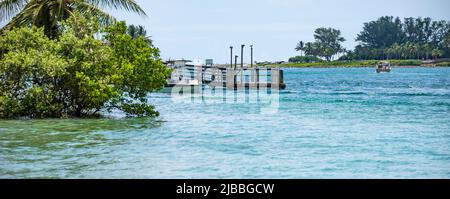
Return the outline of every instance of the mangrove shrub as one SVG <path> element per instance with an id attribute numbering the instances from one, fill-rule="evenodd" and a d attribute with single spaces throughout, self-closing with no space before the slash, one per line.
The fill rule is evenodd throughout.
<path id="1" fill-rule="evenodd" d="M 45 34 L 43 28 L 31 27 L 16 28 L 5 32 L 0 38 L 0 118 L 10 118 L 27 117 L 31 118 L 64 117 L 79 117 L 98 116 L 101 112 L 119 109 L 125 112 L 130 116 L 157 116 L 158 112 L 147 101 L 147 93 L 163 88 L 170 71 L 163 63 L 159 57 L 159 50 L 151 46 L 144 37 L 133 38 L 126 33 L 127 27 L 124 22 L 118 22 L 100 32 L 98 20 L 92 19 L 86 19 L 78 15 L 69 19 L 60 25 L 58 39 L 49 39 Z M 102 34 L 104 39 L 95 39 Z"/>

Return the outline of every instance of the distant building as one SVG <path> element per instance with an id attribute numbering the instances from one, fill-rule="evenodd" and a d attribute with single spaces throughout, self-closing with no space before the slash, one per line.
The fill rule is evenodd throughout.
<path id="1" fill-rule="evenodd" d="M 214 64 L 213 63 L 213 59 L 206 59 L 205 61 L 205 65 L 208 66 L 213 66 Z"/>
<path id="2" fill-rule="evenodd" d="M 183 67 L 189 65 L 188 63 L 190 63 L 193 61 L 189 60 L 182 59 L 180 60 L 170 60 L 165 63 L 170 67 L 175 68 Z"/>

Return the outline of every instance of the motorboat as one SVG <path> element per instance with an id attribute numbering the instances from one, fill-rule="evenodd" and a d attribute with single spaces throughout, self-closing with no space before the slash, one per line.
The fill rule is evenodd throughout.
<path id="1" fill-rule="evenodd" d="M 391 66 L 389 62 L 379 62 L 376 67 L 376 71 L 377 73 L 386 72 L 391 72 L 392 68 L 391 70 Z"/>

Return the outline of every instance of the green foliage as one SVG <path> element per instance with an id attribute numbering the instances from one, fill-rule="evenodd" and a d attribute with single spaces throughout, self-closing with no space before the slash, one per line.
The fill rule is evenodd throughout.
<path id="1" fill-rule="evenodd" d="M 4 36 L 0 37 L 0 76 L 0 118 L 5 118 L 26 115 L 33 117 L 40 117 L 61 107 L 61 103 L 53 102 L 50 98 L 55 97 L 55 87 L 54 82 L 58 81 L 57 77 L 63 74 L 68 66 L 68 62 L 60 56 L 57 52 L 61 49 L 61 45 L 48 39 L 43 33 L 43 29 L 34 28 L 28 28 L 16 29 L 7 32 Z"/>
<path id="2" fill-rule="evenodd" d="M 335 55 L 341 55 L 339 60 L 343 61 L 354 60 L 375 60 L 398 59 L 424 59 L 450 57 L 450 22 L 446 21 L 434 21 L 430 18 L 406 18 L 402 21 L 399 17 L 395 18 L 391 16 L 384 16 L 375 21 L 372 21 L 364 24 L 363 29 L 357 36 L 356 41 L 360 43 L 353 51 L 347 51 L 339 44 L 346 40 L 340 36 L 340 31 L 331 29 L 320 28 L 315 31 L 315 42 L 309 42 L 305 43 L 302 41 L 298 43 L 295 49 L 306 55 L 316 56 L 324 58 L 328 61 Z"/>
<path id="3" fill-rule="evenodd" d="M 436 66 L 445 67 L 449 67 L 450 66 L 450 62 L 439 62 L 441 63 L 437 63 Z"/>
<path id="4" fill-rule="evenodd" d="M 113 52 L 112 62 L 117 63 L 117 73 L 112 77 L 115 83 L 115 87 L 121 90 L 122 92 L 127 93 L 128 97 L 137 100 L 144 105 L 134 104 L 136 105 L 129 106 L 130 102 L 124 98 L 119 100 L 122 105 L 122 108 L 126 107 L 124 111 L 125 111 L 132 115 L 142 116 L 143 115 L 154 115 L 150 106 L 145 106 L 147 94 L 150 92 L 161 89 L 165 86 L 167 77 L 169 77 L 171 72 L 164 64 L 159 57 L 159 49 L 150 46 L 144 37 L 138 37 L 137 39 L 133 39 L 130 35 L 126 34 L 127 28 L 125 22 L 119 22 L 107 29 L 105 37 L 109 44 L 112 48 Z M 134 108 L 140 110 L 128 111 Z"/>
<path id="5" fill-rule="evenodd" d="M 305 45 L 302 40 L 298 44 L 296 48 L 297 51 L 304 51 L 306 56 L 322 57 L 329 61 L 331 60 L 333 56 L 344 51 L 343 47 L 342 47 L 341 43 L 345 41 L 341 34 L 340 30 L 338 30 L 331 28 L 316 28 L 314 36 L 316 42 L 307 42 Z"/>
<path id="6" fill-rule="evenodd" d="M 423 63 L 419 60 L 390 60 L 388 61 L 392 64 L 390 65 L 397 66 L 421 66 L 422 64 Z"/>
<path id="7" fill-rule="evenodd" d="M 399 19 L 390 16 L 380 17 L 377 21 L 365 23 L 363 30 L 358 35 L 356 41 L 361 42 L 361 45 L 356 46 L 354 51 L 341 58 L 341 60 L 377 59 L 378 60 L 395 58 L 396 59 L 427 59 L 431 58 L 433 49 L 437 49 L 434 54 L 433 58 L 446 57 L 450 57 L 450 47 L 447 40 L 450 36 L 450 23 L 447 21 L 434 21 L 430 18 L 405 18 L 403 22 Z M 439 54 L 437 50 L 441 52 Z"/>
<path id="8" fill-rule="evenodd" d="M 395 18 L 391 16 L 384 16 L 375 21 L 372 21 L 364 24 L 363 31 L 357 35 L 356 41 L 362 42 L 366 46 L 373 48 L 384 48 L 392 45 L 395 43 L 401 42 L 405 36 L 405 34 L 402 30 L 402 23 L 399 18 Z"/>
<path id="9" fill-rule="evenodd" d="M 380 61 L 378 60 L 364 60 L 362 61 L 339 61 L 323 62 L 301 63 L 290 63 L 278 65 L 276 66 L 283 67 L 373 67 Z M 422 62 L 419 60 L 387 60 L 394 66 L 421 66 Z"/>
<path id="10" fill-rule="evenodd" d="M 151 45 L 152 45 L 152 41 L 150 36 L 147 36 L 147 32 L 145 28 L 142 26 L 141 25 L 137 26 L 133 25 L 129 25 L 127 30 L 127 34 L 129 34 L 132 38 L 133 39 L 137 39 L 139 37 L 143 37 L 146 41 L 148 43 Z"/>
<path id="11" fill-rule="evenodd" d="M 315 56 L 297 56 L 289 58 L 289 62 L 292 63 L 304 63 L 319 62 L 323 61 L 323 60 Z"/>
<path id="12" fill-rule="evenodd" d="M 61 35 L 58 40 L 50 40 L 44 33 L 44 28 L 18 28 L 6 31 L 0 39 L 0 118 L 6 118 L 29 117 L 34 118 L 57 117 L 81 117 L 98 115 L 101 110 L 110 111 L 115 108 L 123 110 L 130 116 L 158 116 L 153 106 L 148 105 L 146 96 L 150 92 L 163 88 L 171 71 L 162 62 L 159 57 L 159 50 L 151 46 L 141 37 L 134 40 L 126 32 L 127 28 L 124 22 L 117 23 L 107 28 L 104 41 L 95 39 L 94 35 L 98 30 L 99 24 L 95 19 L 84 19 L 79 15 L 70 18 L 64 23 L 59 31 Z"/>
<path id="13" fill-rule="evenodd" d="M 80 12 L 85 16 L 91 16 L 95 17 L 104 25 L 112 24 L 116 19 L 106 12 L 101 9 L 103 8 L 112 9 L 122 9 L 144 15 L 146 14 L 134 0 L 121 0 L 117 1 L 105 0 L 73 0 L 69 1 L 55 0 L 35 0 L 31 1 L 27 0 L 6 0 L 4 1 L 0 1 L 0 22 L 11 20 L 5 28 L 9 29 L 17 27 L 33 25 L 39 27 L 44 27 L 46 35 L 52 38 L 57 37 L 58 22 L 61 22 L 74 15 L 74 13 Z"/>
<path id="14" fill-rule="evenodd" d="M 300 56 L 303 56 L 302 52 L 305 50 L 305 43 L 302 41 L 300 41 L 297 45 L 295 49 L 295 50 L 300 52 L 301 53 Z"/>

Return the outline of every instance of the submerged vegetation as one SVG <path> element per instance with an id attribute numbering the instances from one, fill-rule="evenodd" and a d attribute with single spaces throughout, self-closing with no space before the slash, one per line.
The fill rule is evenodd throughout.
<path id="1" fill-rule="evenodd" d="M 100 28 L 100 23 L 97 17 L 84 18 L 81 14 L 75 14 L 65 21 L 58 24 L 58 39 L 51 39 L 46 35 L 44 27 L 23 27 L 5 31 L 4 35 L 0 39 L 0 94 L 0 118 L 9 118 L 28 117 L 32 118 L 65 117 L 85 117 L 98 115 L 101 111 L 122 110 L 131 116 L 157 116 L 158 112 L 154 110 L 153 106 L 147 103 L 147 93 L 163 88 L 170 71 L 163 63 L 159 57 L 159 50 L 149 44 L 147 39 L 141 36 L 134 38 L 127 34 L 127 25 L 123 22 L 118 22 L 104 28 Z M 103 35 L 103 39 L 95 39 L 94 35 Z"/>

